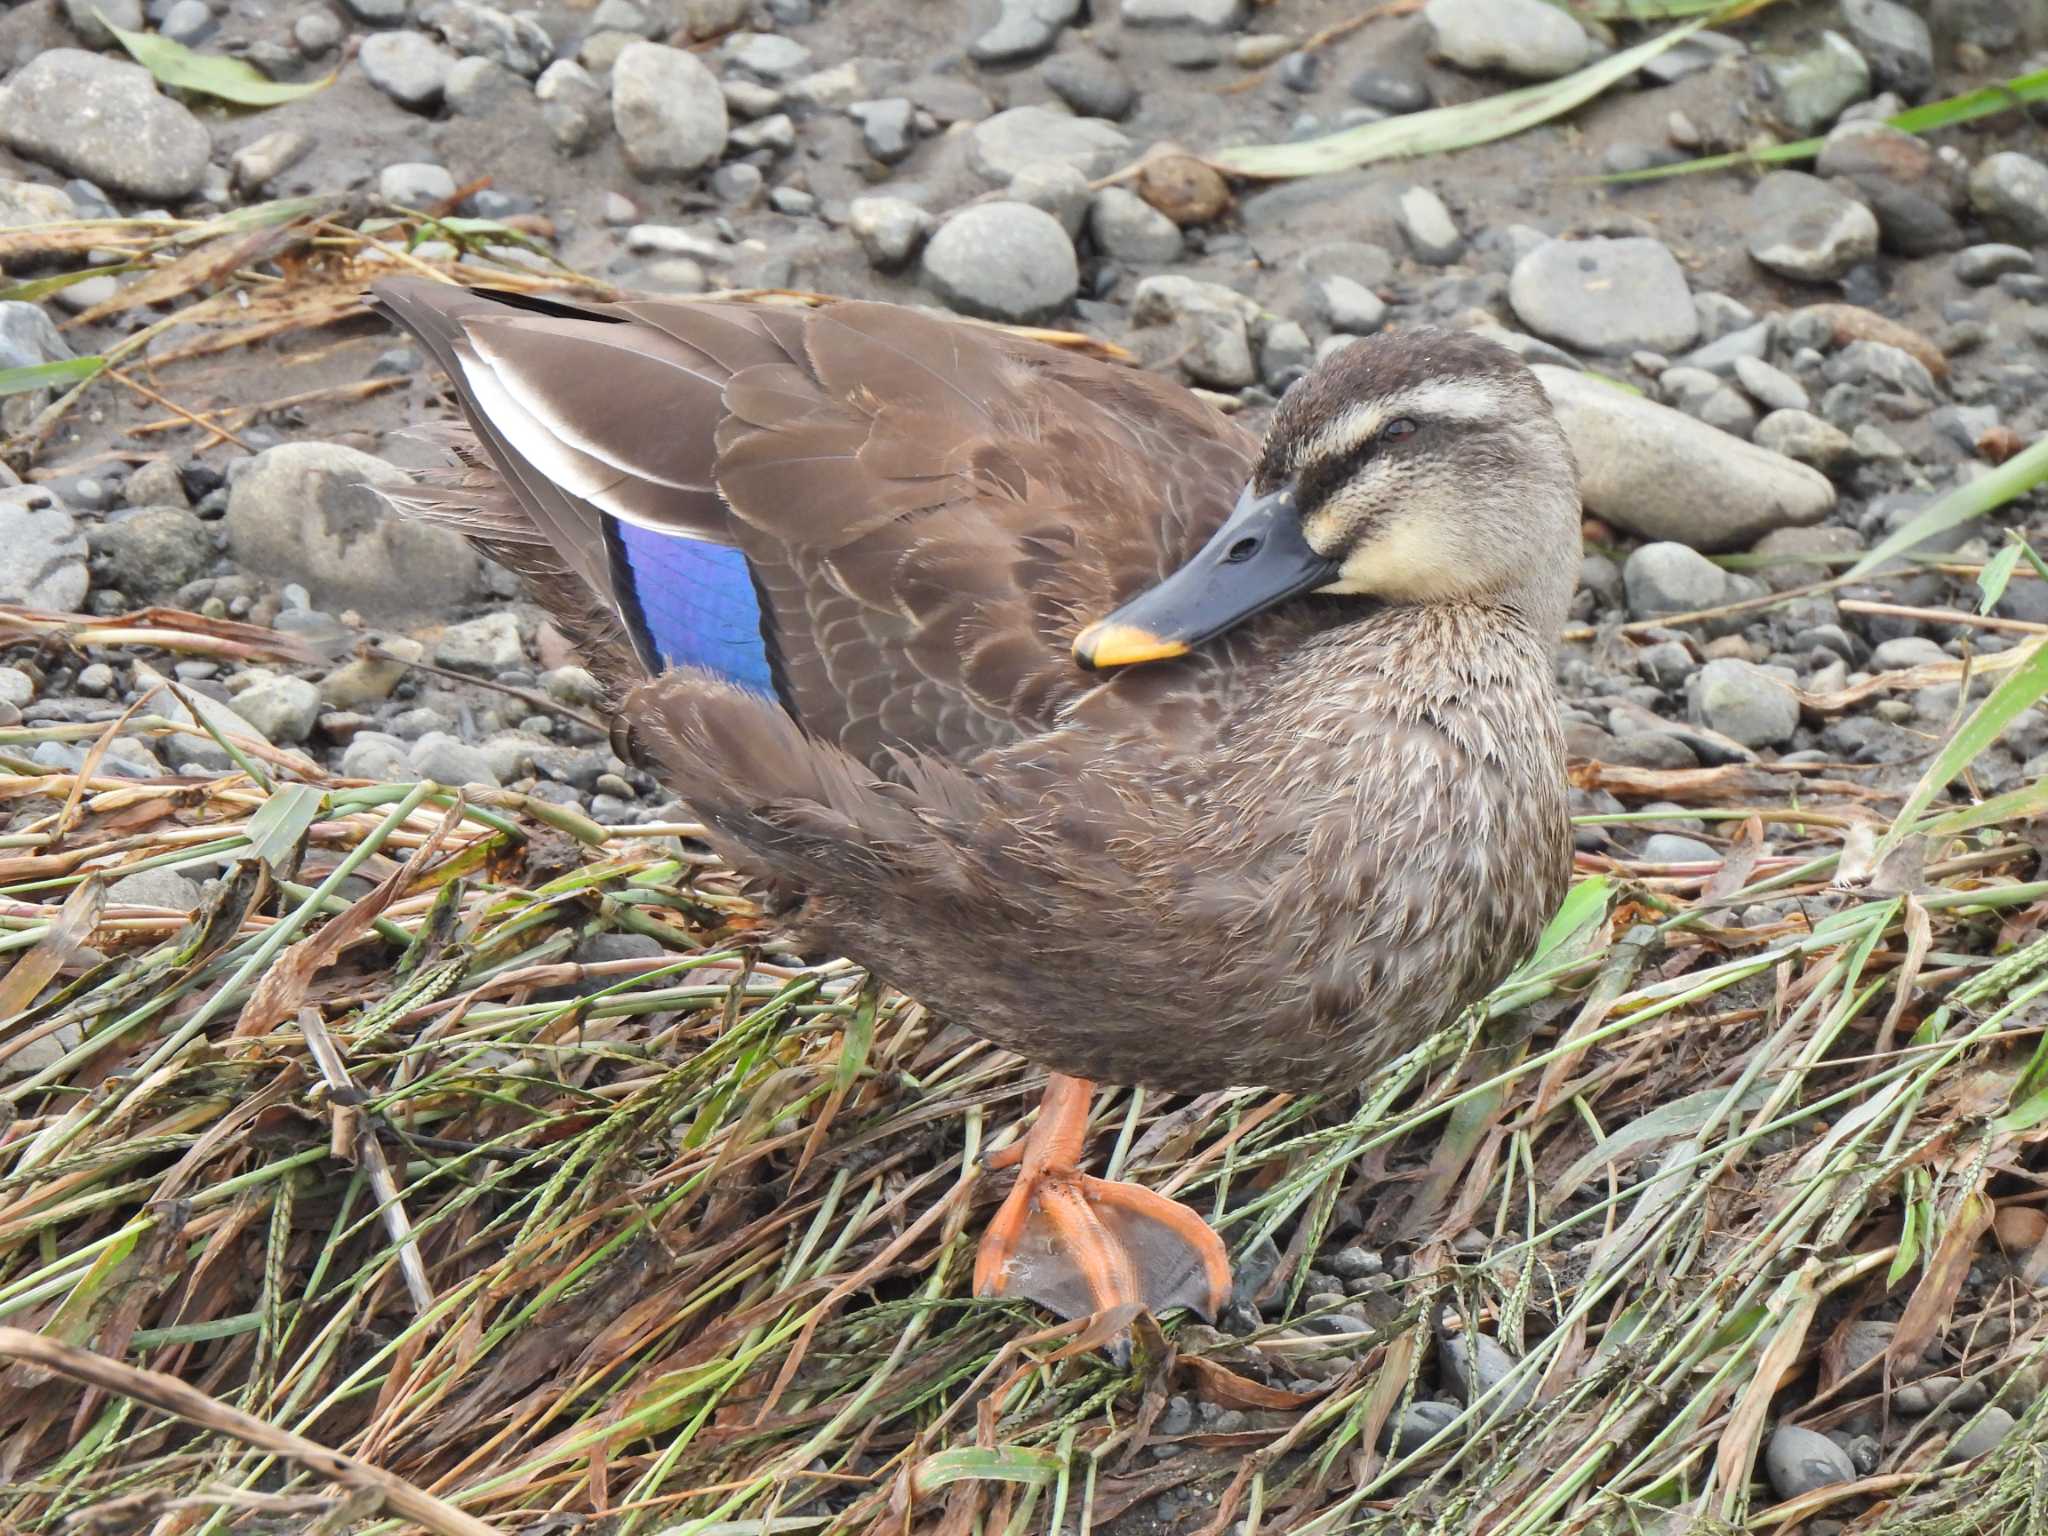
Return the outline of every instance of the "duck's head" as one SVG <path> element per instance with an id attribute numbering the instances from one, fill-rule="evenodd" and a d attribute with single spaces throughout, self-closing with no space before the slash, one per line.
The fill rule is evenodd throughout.
<path id="1" fill-rule="evenodd" d="M 1563 623 L 1580 557 L 1577 479 L 1572 455 L 1540 382 L 1513 352 L 1472 334 L 1420 329 L 1363 339 L 1333 354 L 1289 391 L 1275 412 L 1258 464 L 1229 518 L 1189 563 L 1081 633 L 1073 649 L 1082 666 L 1104 668 L 1176 656 L 1288 598 L 1309 592 L 1389 603 L 1481 602 L 1512 608 L 1547 641 Z"/>

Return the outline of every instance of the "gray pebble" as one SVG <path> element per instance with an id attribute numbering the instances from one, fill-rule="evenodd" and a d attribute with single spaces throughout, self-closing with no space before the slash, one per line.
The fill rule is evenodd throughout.
<path id="1" fill-rule="evenodd" d="M 1022 323 L 1048 319 L 1065 309 L 1078 291 L 1079 271 L 1072 243 L 1057 219 L 1041 210 L 1018 202 L 1002 201 L 968 207 L 951 217 L 925 244 L 921 268 L 926 282 L 952 309 L 986 318 Z"/>
<path id="2" fill-rule="evenodd" d="M 1534 333 L 1580 351 L 1618 355 L 1644 348 L 1674 354 L 1692 346 L 1698 335 L 1698 319 L 1682 269 L 1664 243 L 1648 238 L 1598 239 L 1546 241 L 1516 263 L 1507 293 L 1517 318 Z"/>
<path id="3" fill-rule="evenodd" d="M 878 100 L 851 103 L 846 110 L 861 127 L 863 145 L 869 155 L 883 164 L 894 164 L 906 158 L 915 147 L 913 104 L 905 97 L 891 97 Z"/>
<path id="4" fill-rule="evenodd" d="M 1757 61 L 1756 76 L 1759 91 L 1770 104 L 1774 115 L 1793 137 L 1821 135 L 1847 107 L 1871 95 L 1872 83 L 1870 67 L 1856 47 L 1838 33 L 1825 30 L 1818 45 L 1797 54 L 1764 56 Z"/>
<path id="5" fill-rule="evenodd" d="M 1972 286 L 1985 286 L 2010 273 L 2032 273 L 2036 266 L 2031 252 L 2017 245 L 1992 243 L 1970 246 L 1957 253 L 1953 262 L 1953 270 L 1959 280 Z"/>
<path id="6" fill-rule="evenodd" d="M 1969 192 L 1972 205 L 1993 229 L 2023 244 L 2038 245 L 2048 241 L 2048 164 L 2013 150 L 1986 156 L 1970 175 Z"/>
<path id="7" fill-rule="evenodd" d="M 2012 1414 L 1999 1406 L 1983 1409 L 1949 1444 L 1943 1452 L 1942 1462 L 1950 1464 L 1971 1460 L 1994 1449 L 2005 1440 L 2016 1424 Z"/>
<path id="8" fill-rule="evenodd" d="M 1099 252 L 1133 266 L 1159 266 L 1179 260 L 1184 246 L 1180 228 L 1166 215 L 1123 187 L 1106 187 L 1094 194 L 1089 216 L 1089 232 Z"/>
<path id="9" fill-rule="evenodd" d="M 292 746 L 306 740 L 312 733 L 321 708 L 320 692 L 314 683 L 288 674 L 266 673 L 234 696 L 234 709 L 270 742 Z"/>
<path id="10" fill-rule="evenodd" d="M 1728 600 L 1728 574 L 1699 552 L 1676 542 L 1657 542 L 1640 547 L 1630 555 L 1623 567 L 1623 580 L 1630 617 L 1638 620 L 1714 607 Z"/>
<path id="11" fill-rule="evenodd" d="M 1697 723 L 1750 747 L 1781 747 L 1790 741 L 1799 725 L 1799 704 L 1790 687 L 1774 674 L 1752 663 L 1731 658 L 1716 658 L 1703 665 L 1693 682 L 1692 713 Z"/>
<path id="12" fill-rule="evenodd" d="M 1553 79 L 1579 69 L 1591 56 L 1595 46 L 1585 31 L 1567 12 L 1538 0 L 1429 0 L 1422 14 L 1433 35 L 1435 51 L 1463 69 L 1533 80 Z"/>
<path id="13" fill-rule="evenodd" d="M 440 666 L 478 676 L 493 677 L 524 662 L 525 654 L 517 622 L 510 612 L 498 611 L 447 626 L 435 646 L 434 659 Z"/>
<path id="14" fill-rule="evenodd" d="M 386 202 L 413 209 L 425 209 L 452 199 L 457 191 L 457 183 L 452 173 L 440 165 L 421 162 L 400 162 L 385 167 L 378 176 L 378 193 Z"/>
<path id="15" fill-rule="evenodd" d="M 1767 1478 L 1780 1499 L 1789 1499 L 1834 1484 L 1852 1481 L 1857 1474 L 1849 1454 L 1825 1435 L 1799 1426 L 1779 1425 L 1766 1442 L 1763 1459 Z"/>
<path id="16" fill-rule="evenodd" d="M 196 193 L 207 175 L 212 147 L 207 129 L 186 106 L 160 93 L 150 73 L 140 65 L 71 48 L 53 48 L 40 52 L 13 73 L 0 100 L 0 139 L 18 154 L 134 197 L 177 202 Z M 88 101 L 92 111 L 79 110 Z"/>
<path id="17" fill-rule="evenodd" d="M 292 30 L 294 44 L 306 58 L 317 58 L 323 56 L 338 46 L 345 34 L 342 24 L 332 11 L 322 6 L 315 6 L 303 12 L 293 21 Z"/>
<path id="18" fill-rule="evenodd" d="M 1049 161 L 1066 163 L 1088 180 L 1108 174 L 1131 158 L 1132 142 L 1111 123 L 1095 118 L 1079 117 L 1044 106 L 1024 106 L 999 113 L 974 126 L 969 136 L 968 159 L 971 170 L 993 185 L 1005 185 L 1026 167 Z"/>
<path id="19" fill-rule="evenodd" d="M 685 50 L 638 39 L 620 51 L 611 71 L 611 112 L 630 169 L 642 179 L 661 180 L 689 176 L 718 160 L 726 147 L 729 125 L 725 100 L 715 77 L 697 56 Z"/>
<path id="20" fill-rule="evenodd" d="M 1911 8 L 1894 0 L 1842 0 L 1841 13 L 1849 37 L 1867 63 L 1878 88 L 1895 91 L 1909 100 L 1917 100 L 1933 88 L 1935 75 L 1933 39 L 1927 22 Z"/>
<path id="21" fill-rule="evenodd" d="M 495 787 L 500 783 L 483 751 L 448 733 L 436 731 L 427 733 L 414 742 L 409 754 L 410 769 L 420 776 L 447 785 L 483 784 Z"/>
<path id="22" fill-rule="evenodd" d="M 109 883 L 106 893 L 108 901 L 115 904 L 153 907 L 188 913 L 197 909 L 204 900 L 204 893 L 199 884 L 174 870 L 160 868 L 142 871 L 115 879 Z"/>
<path id="23" fill-rule="evenodd" d="M 1048 87 L 1080 116 L 1110 120 L 1122 119 L 1136 103 L 1137 89 L 1119 65 L 1091 49 L 1077 49 L 1054 56 L 1043 67 L 1040 74 Z"/>
<path id="24" fill-rule="evenodd" d="M 1431 265 L 1446 265 L 1456 260 L 1463 252 L 1465 240 L 1448 208 L 1437 194 L 1427 186 L 1413 185 L 1400 192 L 1396 207 L 1396 218 L 1411 249 L 1418 260 Z"/>
<path id="25" fill-rule="evenodd" d="M 1516 1362 L 1496 1340 L 1484 1334 L 1458 1333 L 1439 1336 L 1439 1358 L 1447 1382 L 1470 1404 L 1491 1391 L 1513 1371 Z M 1526 1379 L 1521 1385 L 1491 1402 L 1483 1412 L 1489 1417 L 1498 1412 L 1519 1413 L 1534 1401 L 1535 1381 Z"/>
<path id="26" fill-rule="evenodd" d="M 431 111 L 444 97 L 448 77 L 457 62 L 457 55 L 422 34 L 408 29 L 374 33 L 362 40 L 357 57 L 366 77 L 382 92 L 410 110 Z"/>
<path id="27" fill-rule="evenodd" d="M 1734 361 L 1734 375 L 1744 390 L 1768 411 L 1786 410 L 1807 411 L 1810 407 L 1810 396 L 1802 384 L 1782 370 L 1759 358 L 1739 357 Z"/>
<path id="28" fill-rule="evenodd" d="M 0 489 L 0 601 L 48 611 L 71 612 L 79 609 L 88 592 L 87 544 L 69 510 L 44 488 L 24 486 Z"/>
<path id="29" fill-rule="evenodd" d="M 1841 279 L 1851 268 L 1876 256 L 1879 242 L 1878 222 L 1870 209 L 1819 178 L 1802 172 L 1778 171 L 1764 177 L 1751 196 L 1751 228 L 1746 246 L 1753 260 L 1778 274 L 1810 283 Z"/>
<path id="30" fill-rule="evenodd" d="M 1000 0 L 995 21 L 969 43 L 968 54 L 977 63 L 986 65 L 1024 62 L 1040 56 L 1053 47 L 1061 31 L 1079 16 L 1082 0 Z"/>
<path id="31" fill-rule="evenodd" d="M 871 264 L 880 270 L 893 270 L 907 264 L 934 225 L 930 214 L 915 204 L 898 197 L 863 197 L 854 199 L 849 207 L 847 226 L 861 246 Z"/>
<path id="32" fill-rule="evenodd" d="M 1395 1421 L 1382 1427 L 1379 1438 L 1380 1451 L 1404 1458 L 1423 1449 L 1443 1433 L 1462 1411 L 1458 1405 L 1447 1402 L 1427 1400 L 1410 1403 Z"/>

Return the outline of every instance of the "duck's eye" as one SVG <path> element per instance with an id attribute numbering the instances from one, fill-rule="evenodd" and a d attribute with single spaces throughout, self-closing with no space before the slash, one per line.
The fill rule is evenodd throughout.
<path id="1" fill-rule="evenodd" d="M 1380 438 L 1385 441 L 1397 440 L 1409 436 L 1418 430 L 1416 421 L 1404 417 L 1395 419 L 1384 426 L 1379 433 Z"/>

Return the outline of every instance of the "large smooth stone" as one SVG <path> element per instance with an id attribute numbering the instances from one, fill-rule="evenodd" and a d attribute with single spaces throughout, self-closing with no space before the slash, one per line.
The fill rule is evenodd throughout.
<path id="1" fill-rule="evenodd" d="M 1579 464 L 1582 499 L 1588 511 L 1648 539 L 1677 541 L 1706 552 L 1743 548 L 1773 529 L 1819 522 L 1835 507 L 1835 488 L 1821 472 L 1719 430 L 1682 413 L 1573 370 L 1538 363 L 1533 369 L 1547 390 Z"/>

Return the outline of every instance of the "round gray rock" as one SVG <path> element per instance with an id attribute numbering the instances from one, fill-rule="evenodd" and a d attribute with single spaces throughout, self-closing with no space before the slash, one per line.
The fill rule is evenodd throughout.
<path id="1" fill-rule="evenodd" d="M 1062 29 L 1077 18 L 1081 10 L 1080 0 L 999 0 L 995 22 L 969 43 L 968 54 L 977 63 L 987 65 L 1025 62 L 1050 50 Z"/>
<path id="2" fill-rule="evenodd" d="M 1867 62 L 1874 82 L 1880 89 L 1893 90 L 1913 101 L 1929 92 L 1935 81 L 1933 38 L 1927 21 L 1907 6 L 1894 0 L 1842 0 L 1841 12 L 1850 39 Z"/>
<path id="3" fill-rule="evenodd" d="M 1132 142 L 1112 124 L 1100 119 L 1077 117 L 1045 106 L 1025 106 L 998 113 L 975 126 L 970 135 L 968 150 L 969 168 L 992 184 L 1005 185 L 1022 169 L 1037 162 L 1053 161 L 1067 163 L 1088 179 L 1104 176 L 1132 158 Z"/>
<path id="4" fill-rule="evenodd" d="M 174 506 L 153 506 L 115 515 L 88 535 L 93 554 L 104 568 L 104 581 L 138 603 L 168 601 L 182 585 L 202 575 L 215 553 L 213 530 L 188 509 Z"/>
<path id="5" fill-rule="evenodd" d="M 87 44 L 97 48 L 113 48 L 117 41 L 107 22 L 131 32 L 144 30 L 146 23 L 141 0 L 62 0 L 61 8 L 66 20 Z"/>
<path id="6" fill-rule="evenodd" d="M 1757 422 L 1751 440 L 1761 447 L 1827 473 L 1852 457 L 1851 438 L 1828 421 L 1805 410 L 1777 408 Z"/>
<path id="7" fill-rule="evenodd" d="M 105 893 L 111 904 L 152 907 L 182 912 L 195 911 L 204 900 L 204 892 L 196 882 L 170 869 L 159 868 L 133 873 L 110 882 Z"/>
<path id="8" fill-rule="evenodd" d="M 30 486 L 0 488 L 0 601 L 48 611 L 73 612 L 83 603 L 88 587 L 87 544 L 70 512 L 46 489 Z"/>
<path id="9" fill-rule="evenodd" d="M 1089 230 L 1098 250 L 1106 255 L 1133 265 L 1154 266 L 1177 261 L 1182 254 L 1183 238 L 1178 225 L 1126 188 L 1110 187 L 1095 193 L 1089 217 Z"/>
<path id="10" fill-rule="evenodd" d="M 853 199 L 848 208 L 847 226 L 861 246 L 871 264 L 879 269 L 892 270 L 906 264 L 932 228 L 932 216 L 922 208 L 903 198 L 878 196 Z"/>
<path id="11" fill-rule="evenodd" d="M 235 695 L 235 707 L 238 713 L 273 743 L 289 745 L 303 742 L 312 734 L 321 706 L 319 690 L 312 682 L 287 674 L 271 673 L 260 678 Z"/>
<path id="12" fill-rule="evenodd" d="M 524 664 L 525 656 L 517 622 L 512 614 L 501 610 L 447 626 L 435 647 L 435 663 L 449 669 L 479 676 L 493 676 Z"/>
<path id="13" fill-rule="evenodd" d="M 1799 723 L 1799 702 L 1790 687 L 1778 677 L 1752 663 L 1731 658 L 1717 658 L 1706 663 L 1694 677 L 1692 706 L 1695 722 L 1750 747 L 1779 747 L 1790 741 Z"/>
<path id="14" fill-rule="evenodd" d="M 620 51 L 612 71 L 612 113 L 630 168 L 645 180 L 686 177 L 717 161 L 725 149 L 729 127 L 726 103 L 717 78 L 693 53 L 656 43 L 637 40 Z"/>
<path id="15" fill-rule="evenodd" d="M 1790 1499 L 1826 1486 L 1853 1480 L 1857 1473 L 1848 1453 L 1823 1434 L 1799 1426 L 1779 1425 L 1766 1444 L 1762 1462 L 1772 1488 L 1781 1499 Z"/>
<path id="16" fill-rule="evenodd" d="M 407 474 L 383 460 L 341 445 L 304 442 L 279 445 L 258 455 L 232 482 L 225 521 L 232 557 L 252 572 L 303 582 L 315 604 L 330 610 L 351 606 L 373 614 L 433 612 L 459 600 L 476 582 L 476 558 L 464 540 L 451 531 L 399 517 L 373 488 L 408 484 Z"/>
<path id="17" fill-rule="evenodd" d="M 1580 470 L 1582 499 L 1589 512 L 1645 538 L 1673 540 L 1707 551 L 1745 548 L 1771 529 L 1821 522 L 1835 506 L 1835 491 L 1827 477 L 1810 467 L 1727 434 L 1699 420 L 1576 371 L 1545 363 L 1532 366 L 1546 389 L 1572 447 Z"/>
<path id="18" fill-rule="evenodd" d="M 363 39 L 357 57 L 366 77 L 381 91 L 404 107 L 417 111 L 430 111 L 442 101 L 458 55 L 418 32 L 405 29 L 373 33 Z"/>
<path id="19" fill-rule="evenodd" d="M 1987 156 L 1973 171 L 1969 185 L 1971 203 L 1978 213 L 1997 230 L 2030 245 L 2048 242 L 2048 164 L 2012 150 Z"/>
<path id="20" fill-rule="evenodd" d="M 1727 599 L 1728 577 L 1723 570 L 1694 549 L 1679 543 L 1666 541 L 1644 545 L 1630 555 L 1623 568 L 1624 589 L 1630 617 L 1639 620 L 1714 607 Z"/>
<path id="21" fill-rule="evenodd" d="M 1856 47 L 1838 33 L 1825 30 L 1818 45 L 1797 54 L 1764 56 L 1757 61 L 1756 76 L 1762 94 L 1767 98 L 1778 121 L 1796 137 L 1822 134 L 1847 107 L 1870 96 L 1872 81 L 1870 67 Z"/>
<path id="22" fill-rule="evenodd" d="M 1509 301 L 1517 316 L 1532 332 L 1583 352 L 1622 354 L 1641 349 L 1671 354 L 1690 348 L 1699 336 L 1699 323 L 1686 279 L 1675 257 L 1661 241 L 1648 238 L 1599 238 L 1580 240 L 1548 240 L 1517 261 L 1510 280 Z"/>
<path id="23" fill-rule="evenodd" d="M 1880 229 L 1875 215 L 1863 204 L 1848 197 L 1827 182 L 1806 173 L 1780 171 L 1763 178 L 1751 197 L 1752 224 L 1747 247 L 1752 259 L 1772 271 L 1800 281 L 1821 282 L 1838 280 L 1857 264 L 1871 260 L 1878 252 Z"/>
<path id="24" fill-rule="evenodd" d="M 2014 1416 L 2002 1407 L 1993 1406 L 1985 1409 L 1952 1440 L 1943 1453 L 1942 1462 L 1950 1464 L 1971 1460 L 1997 1447 L 2011 1432 L 2015 1426 Z"/>
<path id="25" fill-rule="evenodd" d="M 1429 0 L 1423 15 L 1434 35 L 1435 50 L 1450 62 L 1469 70 L 1503 73 L 1531 80 L 1553 79 L 1585 65 L 1595 49 L 1591 37 L 1563 10 L 1539 0 Z"/>
<path id="26" fill-rule="evenodd" d="M 481 784 L 496 787 L 500 782 L 484 750 L 443 732 L 427 732 L 413 743 L 409 755 L 410 767 L 420 777 L 449 785 Z"/>
<path id="27" fill-rule="evenodd" d="M 1024 323 L 1048 319 L 1072 302 L 1079 285 L 1078 264 L 1072 244 L 1057 219 L 1041 210 L 1016 202 L 996 202 L 968 208 L 947 221 L 926 244 L 921 264 L 925 281 L 951 307 L 963 313 L 1002 321 Z"/>
<path id="28" fill-rule="evenodd" d="M 0 135 L 14 152 L 92 181 L 109 190 L 151 200 L 178 201 L 197 191 L 206 174 L 212 147 L 207 130 L 186 107 L 160 93 L 148 71 L 140 66 L 76 49 L 44 50 L 18 71 L 0 94 Z"/>

